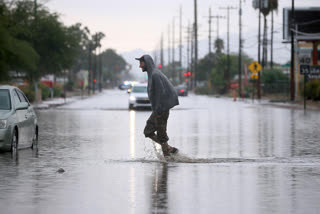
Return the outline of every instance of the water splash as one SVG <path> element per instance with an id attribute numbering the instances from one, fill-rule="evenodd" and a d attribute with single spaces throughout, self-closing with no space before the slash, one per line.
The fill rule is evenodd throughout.
<path id="1" fill-rule="evenodd" d="M 105 162 L 132 163 L 175 163 L 198 164 L 221 164 L 225 165 L 242 164 L 247 164 L 270 165 L 286 165 L 309 166 L 320 166 L 320 158 L 281 158 L 277 157 L 255 158 L 201 158 L 191 157 L 180 152 L 177 154 L 164 158 L 161 153 L 157 153 L 158 157 L 130 159 L 122 160 L 110 160 Z"/>

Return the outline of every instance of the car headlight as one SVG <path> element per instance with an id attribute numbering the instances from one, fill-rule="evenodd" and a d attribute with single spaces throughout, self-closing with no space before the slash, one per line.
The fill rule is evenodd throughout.
<path id="1" fill-rule="evenodd" d="M 0 120 L 0 129 L 4 129 L 7 128 L 7 120 Z"/>
<path id="2" fill-rule="evenodd" d="M 131 96 L 129 97 L 130 101 L 135 101 L 137 99 L 133 96 Z"/>

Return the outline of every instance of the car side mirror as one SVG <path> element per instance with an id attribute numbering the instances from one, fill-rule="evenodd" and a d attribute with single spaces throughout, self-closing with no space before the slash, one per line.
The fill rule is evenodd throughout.
<path id="1" fill-rule="evenodd" d="M 28 109 L 29 105 L 27 102 L 23 102 L 19 103 L 16 107 L 16 110 L 21 110 Z"/>

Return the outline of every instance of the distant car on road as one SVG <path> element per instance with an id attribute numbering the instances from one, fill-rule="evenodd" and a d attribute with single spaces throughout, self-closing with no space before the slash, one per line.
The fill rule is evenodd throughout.
<path id="1" fill-rule="evenodd" d="M 186 85 L 179 85 L 175 87 L 176 91 L 179 97 L 180 96 L 187 96 L 188 94 L 188 89 Z"/>
<path id="2" fill-rule="evenodd" d="M 121 90 L 126 90 L 130 89 L 135 82 L 131 81 L 124 81 L 124 82 L 120 84 L 118 88 Z"/>
<path id="3" fill-rule="evenodd" d="M 22 91 L 16 87 L 12 86 L 1 85 L 0 88 L 0 151 L 11 151 L 12 153 L 16 153 L 18 149 L 30 147 L 35 148 L 38 143 L 38 124 L 37 117 L 33 108 L 30 104 L 28 100 Z"/>
<path id="4" fill-rule="evenodd" d="M 148 97 L 147 88 L 147 84 L 143 84 L 141 83 L 139 84 L 134 84 L 131 89 L 132 90 L 128 91 L 129 95 L 129 109 L 140 108 L 151 108 L 151 104 L 149 99 Z"/>

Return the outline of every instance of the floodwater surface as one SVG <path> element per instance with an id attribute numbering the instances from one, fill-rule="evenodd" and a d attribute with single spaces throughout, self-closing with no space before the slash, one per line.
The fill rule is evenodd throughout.
<path id="1" fill-rule="evenodd" d="M 2 214 L 87 213 L 215 213 L 320 213 L 320 150 L 319 141 L 320 113 L 315 111 L 306 112 L 299 110 L 271 107 L 249 101 L 234 102 L 227 98 L 216 98 L 192 95 L 180 98 L 180 105 L 170 111 L 168 126 L 169 144 L 179 148 L 180 154 L 168 161 L 163 158 L 158 146 L 143 136 L 143 128 L 152 111 L 146 110 L 128 110 L 128 96 L 124 91 L 108 90 L 102 93 L 58 108 L 38 111 L 40 133 L 38 150 L 20 150 L 17 157 L 13 158 L 9 153 L 0 154 L 0 205 Z"/>

